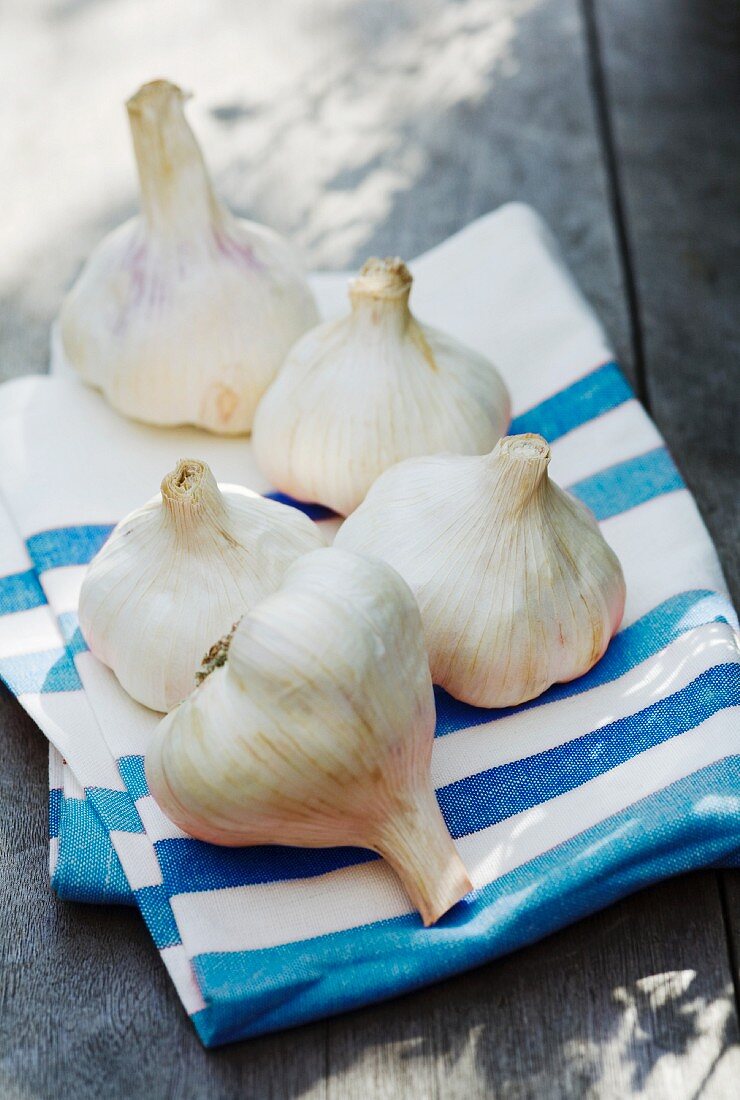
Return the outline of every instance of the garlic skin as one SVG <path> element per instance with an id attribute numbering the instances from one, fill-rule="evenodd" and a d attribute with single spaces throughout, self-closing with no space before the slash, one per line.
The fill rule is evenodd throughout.
<path id="1" fill-rule="evenodd" d="M 192 695 L 159 724 L 145 758 L 148 787 L 164 812 L 182 829 L 201 840 L 228 846 L 279 844 L 305 847 L 362 846 L 376 851 L 394 868 L 426 925 L 434 922 L 472 888 L 446 827 L 431 786 L 430 767 L 435 721 L 434 700 L 418 609 L 405 583 L 387 565 L 329 547 L 304 556 L 289 569 L 280 589 L 246 614 L 232 637 L 225 666 L 214 669 Z"/>
<path id="2" fill-rule="evenodd" d="M 377 556 L 391 564 L 411 586 L 420 607 L 433 680 L 459 700 L 481 707 L 507 707 L 532 699 L 556 682 L 573 680 L 598 662 L 622 620 L 626 588 L 619 560 L 604 539 L 591 512 L 548 478 L 550 449 L 543 437 L 530 434 L 504 438 L 484 457 L 438 456 L 404 462 L 379 478 L 362 506 L 345 522 L 336 539 L 337 546 Z"/>
<path id="3" fill-rule="evenodd" d="M 120 522 L 88 568 L 79 597 L 80 630 L 91 652 L 114 672 L 124 689 L 137 701 L 154 710 L 168 711 L 191 692 L 202 657 L 215 638 L 226 632 L 238 617 L 279 586 L 286 569 L 302 554 L 324 545 L 317 525 L 295 509 L 230 485 L 218 486 L 207 464 L 186 458 L 162 480 L 161 494 Z"/>
<path id="4" fill-rule="evenodd" d="M 346 516 L 358 506 L 377 477 L 387 468 L 408 457 L 448 451 L 459 453 L 487 453 L 510 424 L 510 403 L 507 389 L 491 363 L 450 336 L 416 321 L 408 306 L 412 276 L 401 259 L 369 259 L 350 286 L 351 313 L 342 320 L 321 324 L 299 340 L 258 407 L 252 434 L 256 457 L 271 484 L 299 499 L 319 502 Z"/>
<path id="5" fill-rule="evenodd" d="M 163 80 L 145 84 L 127 103 L 141 192 L 142 212 L 106 236 L 93 252 L 60 309 L 59 326 L 65 356 L 84 381 L 102 391 L 112 406 L 128 417 L 159 425 L 196 425 L 221 434 L 249 432 L 257 404 L 295 340 L 319 319 L 315 304 L 298 262 L 287 242 L 265 227 L 236 218 L 215 197 L 200 149 L 184 115 L 185 93 Z"/>

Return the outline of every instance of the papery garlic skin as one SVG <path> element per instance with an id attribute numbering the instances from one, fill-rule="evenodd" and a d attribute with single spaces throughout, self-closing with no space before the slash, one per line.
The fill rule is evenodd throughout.
<path id="1" fill-rule="evenodd" d="M 420 606 L 433 680 L 458 699 L 480 707 L 506 707 L 537 697 L 555 682 L 569 681 L 583 674 L 601 658 L 622 620 L 626 586 L 618 559 L 605 540 L 590 510 L 548 479 L 549 447 L 540 435 L 523 435 L 503 438 L 487 457 L 436 456 L 402 463 L 379 478 L 361 507 L 346 521 L 335 540 L 338 546 L 383 558 L 402 575 L 413 591 Z"/>
<path id="2" fill-rule="evenodd" d="M 251 429 L 255 408 L 295 340 L 319 319 L 315 304 L 297 260 L 287 242 L 267 228 L 235 217 L 215 198 L 199 146 L 184 116 L 185 93 L 165 80 L 144 85 L 127 103 L 140 182 L 142 213 L 114 230 L 96 247 L 64 301 L 58 321 L 65 357 L 87 383 L 102 390 L 109 402 L 126 416 L 158 425 L 195 425 L 222 434 L 245 433 Z"/>
<path id="3" fill-rule="evenodd" d="M 288 571 L 280 589 L 246 614 L 232 636 L 226 666 L 215 669 L 192 695 L 160 723 L 146 755 L 146 775 L 150 791 L 166 814 L 190 835 L 220 845 L 282 844 L 305 847 L 362 846 L 378 851 L 395 869 L 426 925 L 435 921 L 472 887 L 444 823 L 431 786 L 430 765 L 436 713 L 418 609 L 405 583 L 385 564 L 331 548 L 302 556 Z"/>
<path id="4" fill-rule="evenodd" d="M 408 306 L 412 278 L 403 261 L 369 259 L 350 286 L 351 314 L 342 320 L 321 324 L 298 341 L 258 408 L 252 433 L 256 457 L 271 484 L 299 499 L 319 502 L 346 516 L 357 507 L 376 478 L 387 468 L 407 457 L 442 452 L 487 453 L 509 425 L 510 401 L 505 385 L 489 361 L 446 334 L 416 321 Z"/>
<path id="5" fill-rule="evenodd" d="M 120 522 L 89 567 L 80 592 L 79 617 L 81 632 L 91 652 L 113 670 L 124 689 L 137 701 L 154 710 L 168 711 L 189 694 L 195 683 L 196 673 L 208 646 L 252 606 L 278 587 L 288 567 L 302 554 L 324 545 L 319 529 L 309 518 L 295 509 L 231 485 L 218 486 L 207 464 L 194 460 L 181 460 L 176 469 L 162 481 L 161 494 Z"/>

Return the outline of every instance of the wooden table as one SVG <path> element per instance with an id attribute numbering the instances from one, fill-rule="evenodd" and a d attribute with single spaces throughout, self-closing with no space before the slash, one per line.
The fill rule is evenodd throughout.
<path id="1" fill-rule="evenodd" d="M 229 199 L 302 238 L 314 263 L 344 264 L 374 253 L 413 256 L 509 198 L 537 206 L 556 232 L 578 280 L 609 328 L 624 368 L 657 422 L 698 500 L 730 578 L 738 578 L 737 494 L 730 477 L 735 462 L 738 341 L 739 17 L 736 3 L 705 0 L 469 0 L 447 3 L 318 0 L 296 7 L 292 0 L 283 10 L 312 49 L 335 42 L 329 61 L 284 104 L 261 107 L 236 96 L 210 103 L 213 126 L 236 151 L 267 130 L 266 159 L 254 185 L 255 149 L 219 165 L 219 182 Z M 3 757 L 0 779 L 0 1092 L 3 1097 L 315 1097 L 348 1100 L 502 1097 L 728 1097 L 740 1094 L 740 873 L 705 871 L 658 885 L 515 955 L 395 1002 L 209 1054 L 200 1047 L 136 912 L 62 903 L 50 894 L 47 875 L 46 743 L 6 693 L 0 699 Z M 21 268 L 2 309 L 0 364 L 5 375 L 44 368 L 47 326 L 84 250 L 127 210 L 113 198 L 104 215 L 49 229 L 49 249 Z M 95 76 L 89 36 L 114 58 L 105 20 L 116 26 L 116 4 L 50 4 L 46 27 L 57 36 L 58 93 L 64 97 L 76 56 L 86 56 Z M 290 159 L 314 206 L 310 212 L 290 207 Z M 265 7 L 248 5 L 235 34 L 262 20 Z M 209 4 L 221 35 L 235 5 Z M 167 64 L 170 40 L 153 18 L 154 44 Z M 173 65 L 185 67 L 173 34 Z M 50 186 L 66 186 L 52 163 Z M 128 86 L 144 76 L 133 60 Z M 333 157 L 335 171 L 325 180 L 320 170 Z M 208 51 L 206 30 L 197 45 Z"/>

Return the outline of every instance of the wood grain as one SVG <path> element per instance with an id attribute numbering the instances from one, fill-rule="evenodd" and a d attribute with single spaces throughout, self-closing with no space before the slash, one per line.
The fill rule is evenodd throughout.
<path id="1" fill-rule="evenodd" d="M 726 406 L 732 333 L 727 309 L 734 291 L 727 247 L 737 228 L 726 188 L 736 153 L 729 108 L 733 43 L 728 3 L 579 4 L 574 0 L 469 0 L 458 3 L 316 1 L 292 35 L 336 43 L 342 62 L 286 102 L 255 106 L 236 84 L 230 97 L 198 86 L 235 157 L 220 164 L 219 183 L 232 203 L 303 237 L 314 264 L 358 263 L 368 252 L 416 254 L 508 198 L 530 201 L 549 220 L 579 281 L 605 321 L 632 381 L 642 372 L 653 408 L 722 548 L 726 565 L 732 565 L 733 543 L 723 528 L 730 502 L 721 478 L 730 460 Z M 619 1097 L 724 1097 L 738 1078 L 738 1026 L 728 937 L 740 938 L 740 888 L 737 877 L 697 874 L 657 886 L 515 955 L 405 998 L 322 1023 L 209 1053 L 202 1050 L 136 913 L 60 903 L 50 894 L 46 865 L 46 745 L 15 702 L 0 693 L 3 758 L 0 777 L 0 1093 L 4 1097 L 155 1097 L 338 1098 Z M 117 194 L 101 211 L 48 229 L 49 249 L 20 268 L 3 307 L 0 368 L 6 375 L 44 367 L 46 328 L 85 249 L 132 205 Z M 59 6 L 71 59 L 94 21 L 101 57 L 113 48 L 111 7 L 92 2 Z M 312 193 L 313 222 L 294 216 L 278 175 Z M 292 149 L 338 159 L 325 184 L 311 192 L 316 166 L 288 158 Z M 335 104 L 359 127 L 341 156 L 332 142 Z M 279 169 L 261 168 L 245 154 L 265 132 Z M 163 33 L 153 44 L 161 72 L 182 60 Z M 60 56 L 56 78 L 62 93 L 73 76 Z M 220 22 L 236 34 L 237 15 L 219 5 Z M 268 15 L 254 5 L 247 16 L 256 25 Z M 637 295 L 632 312 L 625 286 L 632 279 Z M 319 231 L 339 221 L 343 236 Z M 378 153 L 377 133 L 392 135 Z M 130 85 L 142 77 L 132 62 Z"/>
<path id="2" fill-rule="evenodd" d="M 678 3 L 659 0 L 648 7 L 636 0 L 616 6 L 596 0 L 596 28 L 602 52 L 618 170 L 617 186 L 622 190 L 628 254 L 638 295 L 637 325 L 647 404 L 695 496 L 720 556 L 736 607 L 740 601 L 740 446 L 738 442 L 740 334 L 740 218 L 737 213 L 740 165 L 740 7 L 730 0 L 710 4 Z M 729 964 L 734 971 L 734 995 L 740 1010 L 740 870 L 719 875 Z"/>
<path id="3" fill-rule="evenodd" d="M 709 3 L 628 0 L 617 5 L 597 0 L 596 7 L 630 253 L 639 300 L 639 316 L 649 408 L 697 500 L 716 545 L 737 603 L 740 596 L 740 499 L 737 488 L 740 453 L 738 442 L 740 335 L 740 219 L 737 214 L 740 176 L 740 7 L 732 0 Z"/>

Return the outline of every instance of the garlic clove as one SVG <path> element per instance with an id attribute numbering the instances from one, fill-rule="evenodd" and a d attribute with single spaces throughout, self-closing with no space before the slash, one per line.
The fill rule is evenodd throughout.
<path id="1" fill-rule="evenodd" d="M 347 515 L 361 502 L 374 480 L 388 467 L 410 456 L 442 452 L 487 453 L 509 424 L 510 404 L 507 389 L 491 363 L 450 336 L 417 322 L 408 307 L 412 276 L 401 259 L 369 259 L 350 286 L 351 313 L 342 320 L 319 325 L 297 342 L 259 406 L 252 435 L 257 459 L 272 484 L 299 499 L 319 502 Z"/>
<path id="2" fill-rule="evenodd" d="M 378 479 L 360 508 L 344 523 L 335 542 L 340 547 L 380 557 L 394 567 L 412 588 L 420 607 L 433 680 L 457 698 L 480 707 L 509 707 L 540 695 L 549 685 L 581 676 L 600 659 L 622 619 L 626 587 L 619 561 L 604 539 L 591 512 L 548 478 L 549 446 L 540 435 L 522 435 L 501 439 L 487 457 L 437 456 L 403 462 Z"/>
<path id="3" fill-rule="evenodd" d="M 318 320 L 317 309 L 297 260 L 286 241 L 264 227 L 235 218 L 215 197 L 199 146 L 184 116 L 185 93 L 163 79 L 144 85 L 127 103 L 141 192 L 141 214 L 117 228 L 97 246 L 62 305 L 59 330 L 66 358 L 86 382 L 101 390 L 116 409 L 135 419 L 161 425 L 192 424 L 225 435 L 249 431 L 258 401 L 276 373 L 292 343 Z"/>
<path id="4" fill-rule="evenodd" d="M 230 639 L 226 664 L 212 670 L 198 689 L 160 723 L 145 758 L 148 787 L 165 813 L 184 831 L 205 841 L 228 846 L 274 844 L 313 847 L 356 845 L 374 849 L 392 865 L 426 925 L 434 922 L 472 888 L 446 827 L 431 787 L 430 766 L 435 720 L 434 700 L 418 609 L 405 583 L 385 564 L 335 549 L 324 549 L 302 556 L 287 572 L 280 589 L 247 612 Z"/>
<path id="5" fill-rule="evenodd" d="M 324 544 L 318 527 L 302 513 L 237 486 L 218 486 L 207 464 L 186 458 L 162 482 L 160 495 L 121 521 L 89 567 L 79 595 L 80 629 L 92 653 L 113 670 L 125 690 L 140 703 L 155 710 L 168 711 L 191 692 L 202 656 L 214 638 L 225 633 L 242 613 L 278 587 L 286 570 L 297 557 Z"/>

